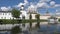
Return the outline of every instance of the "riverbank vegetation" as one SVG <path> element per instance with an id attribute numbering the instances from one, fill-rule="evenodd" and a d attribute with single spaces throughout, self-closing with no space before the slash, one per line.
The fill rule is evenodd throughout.
<path id="1" fill-rule="evenodd" d="M 22 20 L 12 19 L 0 19 L 0 24 L 14 24 L 25 23 L 29 23 L 31 21 L 33 23 L 38 21 L 34 19 L 31 20 L 28 20 L 24 19 L 26 20 Z M 47 22 L 47 20 L 38 20 L 41 22 Z"/>

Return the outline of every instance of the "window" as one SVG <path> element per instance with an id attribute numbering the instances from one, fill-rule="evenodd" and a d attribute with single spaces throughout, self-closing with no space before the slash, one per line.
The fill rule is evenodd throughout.
<path id="1" fill-rule="evenodd" d="M 7 13 L 4 14 L 7 15 Z"/>
<path id="2" fill-rule="evenodd" d="M 9 15 L 11 14 L 10 12 Z"/>
<path id="3" fill-rule="evenodd" d="M 4 13 L 3 14 L 4 16 Z"/>
<path id="4" fill-rule="evenodd" d="M 3 18 L 6 19 L 6 17 Z"/>
<path id="5" fill-rule="evenodd" d="M 13 17 L 13 19 L 14 19 L 14 18 Z"/>
<path id="6" fill-rule="evenodd" d="M 11 18 L 10 17 L 10 19 L 11 19 Z"/>
<path id="7" fill-rule="evenodd" d="M 3 19 L 3 17 L 0 18 Z"/>
<path id="8" fill-rule="evenodd" d="M 7 13 L 2 13 L 3 15 L 7 15 Z"/>

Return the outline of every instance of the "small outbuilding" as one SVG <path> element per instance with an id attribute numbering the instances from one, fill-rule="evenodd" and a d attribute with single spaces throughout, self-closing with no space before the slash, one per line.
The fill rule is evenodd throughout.
<path id="1" fill-rule="evenodd" d="M 51 24 L 57 24 L 58 23 L 58 19 L 56 17 L 52 16 L 49 18 L 48 19 L 48 23 Z"/>

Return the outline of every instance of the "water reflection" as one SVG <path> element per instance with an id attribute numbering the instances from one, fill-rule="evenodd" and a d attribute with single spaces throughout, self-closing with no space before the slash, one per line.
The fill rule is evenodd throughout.
<path id="1" fill-rule="evenodd" d="M 56 30 L 57 29 L 57 25 L 41 25 L 40 28 L 41 31 L 45 31 L 46 32 L 47 31 L 52 32 Z"/>
<path id="2" fill-rule="evenodd" d="M 0 34 L 10 34 L 10 31 L 0 31 Z"/>
<path id="3" fill-rule="evenodd" d="M 55 32 L 60 32 L 60 24 L 51 24 L 53 25 L 49 24 L 51 25 L 42 25 L 40 26 L 40 30 L 38 31 L 43 32 L 47 32 L 45 33 L 50 32 L 50 34 L 54 33 Z"/>
<path id="4" fill-rule="evenodd" d="M 58 31 L 56 32 L 60 32 L 60 24 L 56 24 L 54 25 L 48 24 L 50 25 L 40 25 L 40 28 L 37 30 L 31 31 L 37 34 L 40 34 L 40 32 L 46 32 L 44 34 L 48 32 L 48 33 L 53 34 L 53 32 Z M 29 31 L 27 31 L 25 32 L 22 33 L 28 34 L 32 32 Z M 11 34 L 7 32 L 4 32 L 6 33 L 2 33 L 5 34 Z M 2 34 L 1 31 L 0 34 Z"/>

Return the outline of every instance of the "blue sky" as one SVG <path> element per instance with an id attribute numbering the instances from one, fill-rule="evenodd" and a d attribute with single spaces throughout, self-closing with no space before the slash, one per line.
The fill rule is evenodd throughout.
<path id="1" fill-rule="evenodd" d="M 24 2 L 24 0 L 0 0 L 0 7 L 3 6 L 13 6 L 21 2 Z M 38 0 L 28 0 L 28 2 L 38 2 Z"/>
<path id="2" fill-rule="evenodd" d="M 21 2 L 24 2 L 24 0 L 0 0 L 0 7 L 3 6 L 13 6 Z M 28 2 L 38 2 L 40 0 L 28 0 Z M 60 0 L 52 0 L 56 2 L 56 4 L 60 4 Z"/>
<path id="3" fill-rule="evenodd" d="M 3 7 L 9 7 L 7 6 L 14 7 L 16 5 L 18 5 L 20 3 L 24 3 L 24 0 L 0 0 L 0 8 Z M 60 9 L 60 6 L 58 7 L 56 8 L 48 8 L 48 11 L 52 13 L 56 11 L 57 8 L 57 10 Z M 37 4 L 40 0 L 27 0 L 30 4 L 32 1 L 33 4 Z M 60 5 L 60 1 L 60 0 L 52 0 L 46 3 L 48 3 L 48 6 L 50 2 L 53 1 L 56 3 L 54 4 L 59 4 Z M 46 9 L 44 9 L 40 10 L 42 9 L 37 10 L 41 13 L 45 13 L 46 11 Z M 29 6 L 28 5 L 28 7 L 29 7 Z"/>

